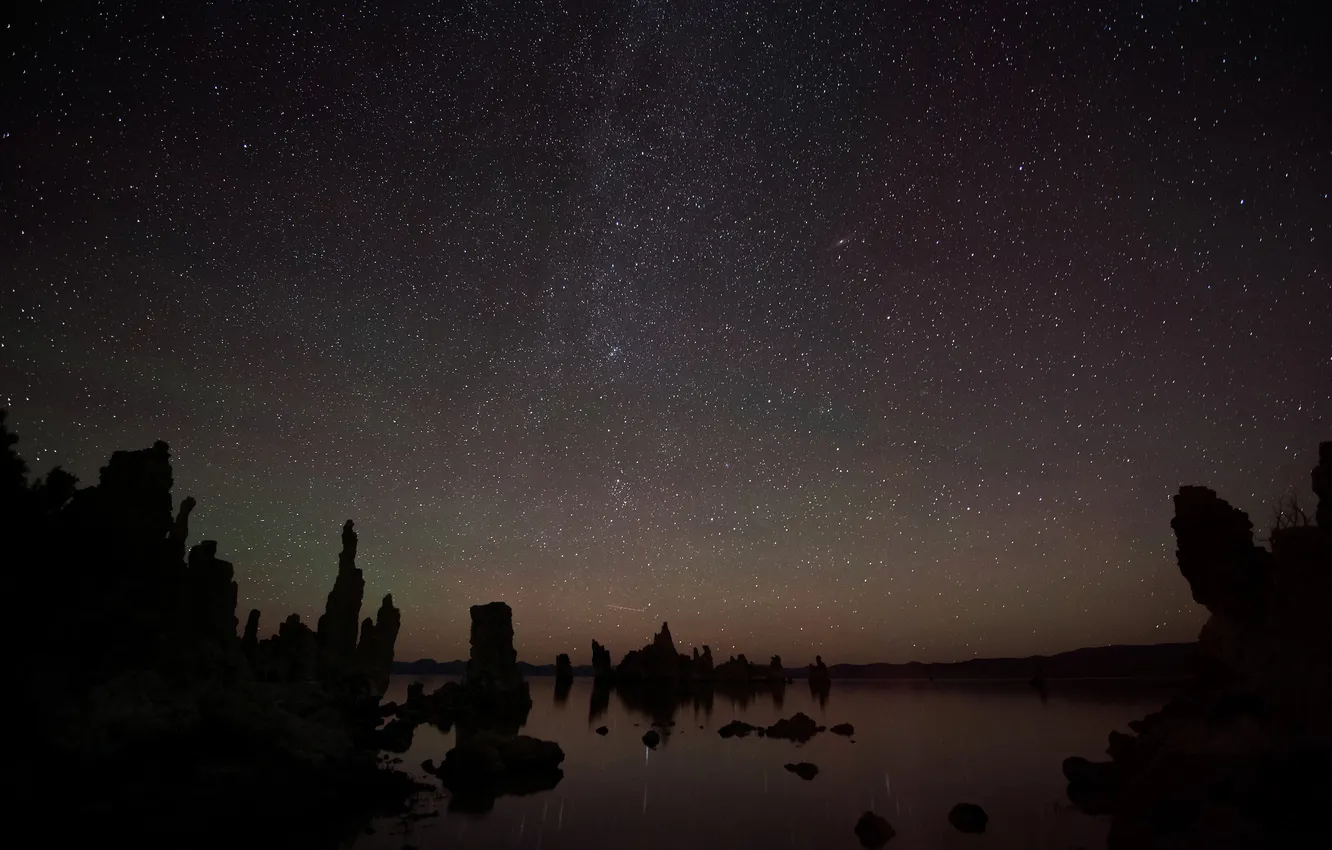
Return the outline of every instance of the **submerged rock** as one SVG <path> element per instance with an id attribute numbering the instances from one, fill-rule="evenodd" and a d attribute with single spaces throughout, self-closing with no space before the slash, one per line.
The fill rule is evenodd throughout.
<path id="1" fill-rule="evenodd" d="M 447 753 L 443 761 L 432 771 L 453 795 L 451 808 L 480 811 L 490 809 L 496 797 L 503 795 L 523 795 L 554 788 L 564 776 L 560 766 L 566 756 L 557 743 L 520 735 L 507 735 L 491 732 L 478 732 L 467 737 Z M 422 766 L 430 771 L 430 761 Z"/>
<path id="2" fill-rule="evenodd" d="M 854 831 L 862 846 L 874 850 L 882 847 L 895 836 L 895 830 L 885 819 L 867 810 L 859 819 L 854 827 Z"/>
<path id="3" fill-rule="evenodd" d="M 734 720 L 718 729 L 718 733 L 722 738 L 741 737 L 745 737 L 754 732 L 763 732 L 762 728 L 744 722 L 739 720 Z"/>
<path id="4" fill-rule="evenodd" d="M 816 777 L 819 771 L 817 766 L 808 762 L 800 762 L 798 763 L 788 763 L 784 765 L 784 769 L 796 775 L 805 780 L 811 780 Z"/>
<path id="5" fill-rule="evenodd" d="M 824 731 L 824 727 L 820 726 L 810 717 L 802 713 L 798 713 L 789 718 L 780 719 L 765 730 L 767 737 L 785 739 L 803 743 L 807 741 L 820 731 Z"/>
<path id="6" fill-rule="evenodd" d="M 988 822 L 988 815 L 980 806 L 969 803 L 959 803 L 953 807 L 948 816 L 949 823 L 960 832 L 975 834 L 980 834 L 985 832 Z"/>
<path id="7" fill-rule="evenodd" d="M 830 727 L 829 731 L 834 734 L 849 737 L 853 735 L 855 731 L 853 725 L 849 723 L 842 723 Z"/>
<path id="8" fill-rule="evenodd" d="M 597 735 L 604 736 L 608 735 L 609 731 L 608 727 L 604 726 L 598 727 L 595 731 Z"/>
<path id="9" fill-rule="evenodd" d="M 661 740 L 661 736 L 656 730 L 648 730 L 642 737 L 642 742 L 649 748 L 654 748 L 660 744 Z"/>

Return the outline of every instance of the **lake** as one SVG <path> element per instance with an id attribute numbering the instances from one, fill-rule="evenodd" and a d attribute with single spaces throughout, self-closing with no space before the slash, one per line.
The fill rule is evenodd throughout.
<path id="1" fill-rule="evenodd" d="M 555 789 L 521 797 L 503 797 L 485 814 L 450 813 L 446 793 L 420 800 L 415 817 L 379 820 L 352 845 L 360 850 L 416 848 L 634 848 L 638 850 L 724 848 L 858 848 L 852 826 L 867 808 L 887 818 L 898 834 L 887 846 L 896 850 L 919 848 L 1102 848 L 1109 823 L 1072 810 L 1065 797 L 1061 761 L 1070 754 L 1103 759 L 1108 732 L 1159 708 L 1170 695 L 1169 687 L 1096 683 L 1053 682 L 1044 701 L 1026 683 L 834 681 L 825 704 L 813 696 L 804 680 L 787 686 L 779 702 L 762 690 L 746 700 L 716 694 L 709 705 L 686 703 L 678 706 L 658 748 L 649 751 L 640 740 L 654 718 L 613 691 L 600 716 L 589 719 L 593 690 L 590 679 L 576 679 L 566 699 L 558 700 L 553 678 L 531 678 L 533 709 L 522 733 L 559 742 L 565 753 L 564 778 Z M 827 725 L 852 723 L 856 732 L 850 739 L 823 732 L 804 745 L 757 737 L 722 739 L 716 730 L 735 718 L 763 726 L 800 711 Z M 456 734 L 421 724 L 400 767 L 439 787 L 419 766 L 426 758 L 441 762 Z M 960 834 L 947 821 L 948 812 L 958 801 L 980 804 L 990 817 L 984 836 Z M 408 683 L 421 679 L 431 693 L 445 678 L 395 676 L 385 700 L 403 701 Z M 807 781 L 783 769 L 785 762 L 815 763 L 820 773 Z M 602 724 L 610 728 L 604 738 L 593 731 Z"/>

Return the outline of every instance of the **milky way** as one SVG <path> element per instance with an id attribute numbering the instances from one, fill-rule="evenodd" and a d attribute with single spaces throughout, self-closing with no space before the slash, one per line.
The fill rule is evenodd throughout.
<path id="1" fill-rule="evenodd" d="M 404 612 L 399 658 L 465 656 L 469 605 L 502 598 L 514 607 L 519 655 L 546 663 L 562 650 L 585 663 L 593 636 L 621 654 L 668 619 L 677 642 L 766 659 L 921 660 L 1057 651 L 1088 644 L 1192 639 L 1202 619 L 1174 565 L 1170 497 L 1181 482 L 1211 485 L 1265 526 L 1269 502 L 1293 488 L 1301 492 L 1332 417 L 1332 140 L 1327 55 L 1295 4 L 1124 3 L 1107 12 L 1069 3 L 751 3 L 257 4 L 25 4 L 12 18 L 0 110 L 0 394 L 35 471 L 61 463 L 89 483 L 111 450 L 170 442 L 179 496 L 199 497 L 194 528 L 237 565 L 242 611 L 260 606 L 267 632 L 290 610 L 315 617 L 332 582 L 342 521 L 356 520 L 369 600 L 391 590 Z"/>

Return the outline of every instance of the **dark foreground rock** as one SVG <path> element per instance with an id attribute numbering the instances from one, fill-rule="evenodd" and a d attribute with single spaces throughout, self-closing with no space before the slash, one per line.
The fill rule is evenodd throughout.
<path id="1" fill-rule="evenodd" d="M 29 719 L 21 736 L 13 736 L 4 761 L 6 802 L 35 822 L 60 824 L 61 843 L 83 844 L 112 835 L 132 836 L 135 846 L 239 846 L 262 834 L 264 843 L 336 846 L 361 830 L 369 816 L 401 811 L 420 786 L 405 774 L 387 768 L 380 756 L 379 666 L 397 635 L 388 625 L 361 667 L 355 662 L 360 597 L 356 585 L 355 534 L 348 522 L 323 637 L 293 616 L 280 623 L 279 634 L 260 641 L 261 615 L 251 611 L 238 637 L 236 572 L 215 540 L 188 544 L 194 498 L 183 498 L 173 512 L 173 474 L 168 444 L 114 453 L 93 486 L 78 487 L 76 478 L 57 469 L 31 483 L 0 413 L 0 532 L 9 598 L 23 600 L 10 626 L 22 639 L 8 656 L 10 681 L 21 683 L 9 706 Z M 57 793 L 72 777 L 78 777 L 78 793 Z"/>
<path id="2" fill-rule="evenodd" d="M 798 763 L 788 763 L 784 765 L 784 769 L 796 775 L 805 780 L 811 780 L 815 778 L 819 771 L 817 766 L 808 762 L 800 762 Z"/>
<path id="3" fill-rule="evenodd" d="M 492 732 L 479 732 L 469 736 L 447 753 L 443 761 L 432 771 L 452 794 L 450 809 L 466 811 L 488 811 L 500 795 L 524 795 L 552 789 L 563 779 L 563 772 L 560 766 L 565 756 L 557 743 L 520 735 L 508 735 Z M 431 765 L 427 761 L 422 767 L 430 771 Z"/>
<path id="4" fill-rule="evenodd" d="M 859 819 L 854 827 L 854 831 L 862 846 L 874 850 L 882 847 L 895 836 L 895 830 L 885 819 L 867 810 Z"/>
<path id="5" fill-rule="evenodd" d="M 806 742 L 819 732 L 824 731 L 825 727 L 819 725 L 810 717 L 802 713 L 797 713 L 791 717 L 780 719 L 774 724 L 768 727 L 765 731 L 767 737 L 791 740 L 800 743 Z"/>
<path id="6" fill-rule="evenodd" d="M 841 723 L 830 727 L 829 731 L 834 734 L 847 737 L 853 736 L 855 731 L 853 725 L 849 723 Z"/>
<path id="7" fill-rule="evenodd" d="M 1063 765 L 1070 799 L 1084 810 L 1112 815 L 1107 844 L 1111 850 L 1192 850 L 1196 848 L 1306 848 L 1332 846 L 1332 818 L 1327 817 L 1327 800 L 1332 797 L 1332 633 L 1327 612 L 1332 602 L 1332 529 L 1327 526 L 1332 442 L 1321 443 L 1311 483 L 1319 502 L 1314 523 L 1292 498 L 1275 507 L 1264 547 L 1255 543 L 1253 521 L 1205 487 L 1181 487 L 1173 501 L 1177 564 L 1196 601 L 1211 612 L 1198 640 L 1199 674 L 1187 691 L 1155 713 L 1129 724 L 1133 734 L 1109 733 L 1106 763 L 1070 757 Z"/>
<path id="8" fill-rule="evenodd" d="M 608 727 L 604 726 L 598 727 L 595 731 L 597 735 L 604 736 L 608 735 L 609 731 Z"/>
<path id="9" fill-rule="evenodd" d="M 661 743 L 661 736 L 656 730 L 648 730 L 642 737 L 642 742 L 649 748 L 655 748 Z"/>
<path id="10" fill-rule="evenodd" d="M 969 803 L 959 803 L 953 807 L 948 816 L 949 823 L 960 832 L 975 834 L 980 834 L 985 832 L 988 822 L 988 815 L 980 806 Z"/>

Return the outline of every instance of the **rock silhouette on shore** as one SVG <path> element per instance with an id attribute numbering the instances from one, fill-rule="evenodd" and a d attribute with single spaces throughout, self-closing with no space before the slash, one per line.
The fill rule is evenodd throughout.
<path id="1" fill-rule="evenodd" d="M 1196 601 L 1211 612 L 1199 638 L 1201 669 L 1191 689 L 1156 712 L 1129 724 L 1132 734 L 1109 733 L 1108 762 L 1097 763 L 1073 756 L 1063 763 L 1070 798 L 1086 811 L 1112 814 L 1109 847 L 1167 850 L 1220 847 L 1332 847 L 1332 821 L 1325 816 L 1326 800 L 1332 797 L 1332 633 L 1327 610 L 1332 601 L 1332 530 L 1328 513 L 1332 442 L 1323 442 L 1311 479 L 1318 506 L 1312 523 L 1293 499 L 1275 508 L 1266 549 L 1254 544 L 1251 518 L 1204 487 L 1182 486 L 1174 500 L 1178 566 Z"/>

